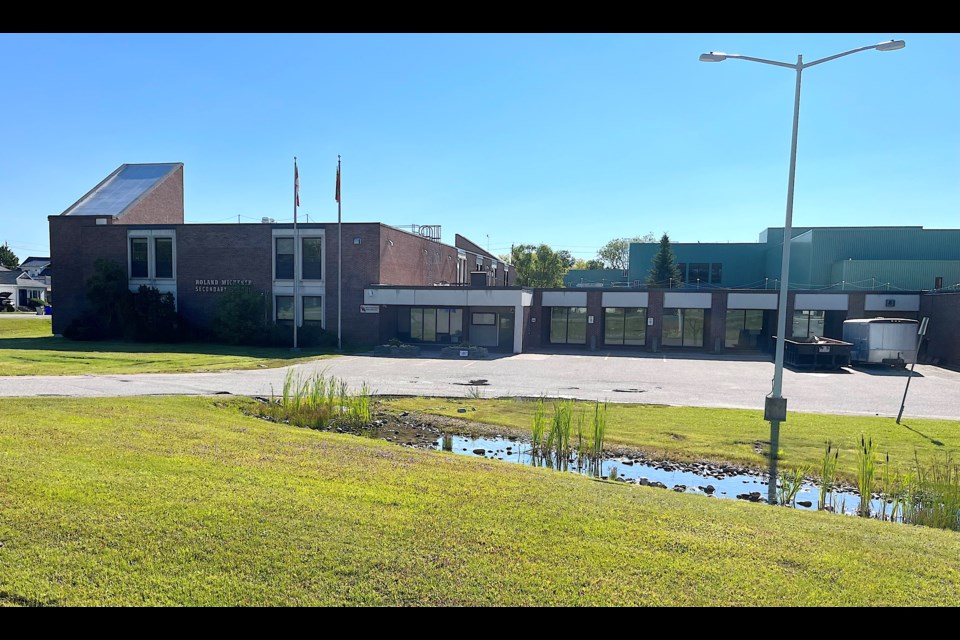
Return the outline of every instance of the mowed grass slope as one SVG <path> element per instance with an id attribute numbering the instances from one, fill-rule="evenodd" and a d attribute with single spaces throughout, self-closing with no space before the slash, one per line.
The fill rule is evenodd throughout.
<path id="1" fill-rule="evenodd" d="M 22 605 L 952 605 L 960 599 L 960 536 L 956 533 L 596 481 L 577 475 L 446 453 L 418 451 L 359 437 L 315 432 L 244 417 L 238 408 L 250 400 L 185 397 L 108 399 L 1 399 L 0 413 L 0 604 Z"/>
<path id="2" fill-rule="evenodd" d="M 280 367 L 331 356 L 329 352 L 305 348 L 294 358 L 289 348 L 250 347 L 200 343 L 145 343 L 114 341 L 73 341 L 51 335 L 51 318 L 36 319 L 0 317 L 0 376 L 23 375 L 131 374 L 136 373 L 179 373 Z"/>
<path id="3" fill-rule="evenodd" d="M 611 403 L 607 405 L 606 446 L 623 445 L 643 450 L 655 456 L 687 461 L 710 460 L 731 462 L 762 469 L 767 467 L 768 459 L 756 451 L 757 446 L 766 451 L 770 433 L 769 423 L 763 420 L 763 412 L 750 410 Z M 838 471 L 848 480 L 856 476 L 856 451 L 862 434 L 872 438 L 878 455 L 890 454 L 891 466 L 905 472 L 915 468 L 915 452 L 923 464 L 950 454 L 960 459 L 960 421 L 903 418 L 900 423 L 885 417 L 815 414 L 791 412 L 780 430 L 781 465 L 788 468 L 808 466 L 815 470 L 821 466 L 826 442 L 841 450 Z M 382 399 L 381 406 L 396 411 L 415 411 L 466 419 L 491 425 L 494 431 L 502 431 L 501 425 L 529 438 L 536 402 L 530 400 L 510 399 L 449 399 L 422 397 Z M 585 411 L 586 431 L 590 432 L 594 403 L 578 401 L 573 411 Z M 548 399 L 545 403 L 547 418 L 552 419 L 554 403 Z M 456 412 L 463 407 L 470 408 L 466 414 Z"/>

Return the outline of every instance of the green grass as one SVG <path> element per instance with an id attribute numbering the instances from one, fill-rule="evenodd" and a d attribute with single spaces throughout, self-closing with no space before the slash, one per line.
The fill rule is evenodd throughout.
<path id="1" fill-rule="evenodd" d="M 766 469 L 768 460 L 754 449 L 759 441 L 764 449 L 769 436 L 769 423 L 763 420 L 762 411 L 653 405 L 607 403 L 605 447 L 625 446 L 642 450 L 654 456 L 686 461 L 710 460 Z M 862 416 L 807 414 L 794 412 L 781 424 L 780 445 L 784 455 L 779 464 L 782 468 L 821 467 L 826 443 L 840 449 L 837 472 L 840 477 L 849 481 L 856 477 L 856 455 L 862 433 L 872 437 L 879 466 L 881 453 L 889 452 L 892 465 L 905 469 L 913 465 L 915 449 L 922 460 L 951 451 L 960 451 L 960 421 L 911 419 L 900 424 L 889 418 Z M 528 437 L 536 403 L 528 400 L 506 399 L 447 399 L 422 397 L 383 399 L 383 405 L 394 410 L 418 411 L 462 418 L 455 410 L 466 404 L 477 409 L 468 413 L 472 421 L 507 427 Z M 589 417 L 595 406 L 592 402 L 576 402 L 573 412 L 585 411 Z M 549 400 L 545 410 L 552 410 Z"/>
<path id="2" fill-rule="evenodd" d="M 583 476 L 448 453 L 416 451 L 385 442 L 280 425 L 244 416 L 239 409 L 250 400 L 191 397 L 0 399 L 0 605 L 461 605 L 954 606 L 960 596 L 960 535 L 954 532 L 753 504 L 595 480 Z"/>
<path id="3" fill-rule="evenodd" d="M 162 344 L 115 341 L 73 341 L 51 335 L 51 319 L 0 318 L 0 375 L 50 375 L 166 373 L 197 372 L 279 367 L 332 356 L 328 351 L 304 349 L 295 354 L 287 348 L 246 347 L 215 344 L 187 343 Z"/>

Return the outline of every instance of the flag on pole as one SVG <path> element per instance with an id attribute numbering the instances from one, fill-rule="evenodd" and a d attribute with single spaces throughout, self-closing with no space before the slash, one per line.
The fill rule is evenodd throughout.
<path id="1" fill-rule="evenodd" d="M 295 159 L 295 205 L 300 207 L 299 194 L 299 178 L 297 164 Z"/>
<path id="2" fill-rule="evenodd" d="M 340 203 L 341 196 L 340 195 L 340 168 L 338 163 L 336 178 L 336 183 L 335 198 L 336 202 Z"/>

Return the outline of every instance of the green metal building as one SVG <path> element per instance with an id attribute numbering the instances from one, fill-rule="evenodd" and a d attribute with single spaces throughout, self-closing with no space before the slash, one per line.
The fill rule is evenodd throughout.
<path id="1" fill-rule="evenodd" d="M 960 288 L 960 229 L 925 229 L 920 226 L 896 227 L 794 227 L 792 237 L 789 288 L 800 290 L 856 290 L 915 291 L 953 289 Z M 671 247 L 680 265 L 684 288 L 774 289 L 779 287 L 782 255 L 783 228 L 773 227 L 761 232 L 758 243 L 672 243 Z M 628 278 L 632 286 L 644 286 L 658 243 L 631 243 Z"/>

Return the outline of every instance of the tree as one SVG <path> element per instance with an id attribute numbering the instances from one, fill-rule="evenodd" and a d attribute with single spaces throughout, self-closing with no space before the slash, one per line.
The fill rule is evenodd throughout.
<path id="1" fill-rule="evenodd" d="M 669 287 L 678 286 L 681 282 L 681 274 L 674 254 L 671 247 L 669 235 L 665 232 L 660 239 L 659 248 L 652 261 L 652 265 L 645 283 L 650 287 Z"/>
<path id="2" fill-rule="evenodd" d="M 574 267 L 576 263 L 576 260 L 568 250 L 561 250 L 556 252 L 565 270 L 569 270 L 569 269 Z"/>
<path id="3" fill-rule="evenodd" d="M 627 270 L 629 266 L 629 246 L 631 242 L 644 243 L 651 243 L 656 241 L 655 235 L 651 232 L 641 236 L 635 236 L 631 238 L 624 237 L 612 239 L 599 249 L 597 253 L 598 258 L 610 268 Z"/>
<path id="4" fill-rule="evenodd" d="M 599 270 L 605 268 L 603 261 L 596 259 L 585 260 L 581 258 L 576 260 L 572 268 L 582 270 Z"/>
<path id="5" fill-rule="evenodd" d="M 0 266 L 7 267 L 12 269 L 18 267 L 20 263 L 18 258 L 14 252 L 10 248 L 6 241 L 1 248 L 0 246 Z"/>
<path id="6" fill-rule="evenodd" d="M 564 265 L 563 258 L 558 252 L 554 252 L 547 244 L 538 245 L 526 244 L 511 246 L 510 262 L 516 273 L 515 283 L 520 286 L 535 287 L 561 287 L 563 276 L 567 269 Z"/>
<path id="7" fill-rule="evenodd" d="M 105 258 L 97 258 L 94 264 L 94 274 L 86 281 L 86 296 L 103 337 L 114 338 L 122 336 L 125 322 L 131 316 L 132 295 L 128 287 L 128 281 L 125 269 L 116 262 Z"/>
<path id="8" fill-rule="evenodd" d="M 231 285 L 220 295 L 211 325 L 213 335 L 216 340 L 230 344 L 251 344 L 261 339 L 266 327 L 266 299 L 262 292 L 245 285 Z"/>

